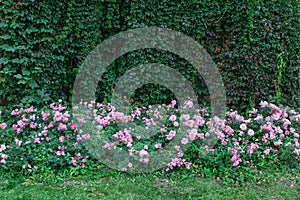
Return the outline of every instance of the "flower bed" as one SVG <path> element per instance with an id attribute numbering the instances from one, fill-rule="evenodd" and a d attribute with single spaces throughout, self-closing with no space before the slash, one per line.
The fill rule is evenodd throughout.
<path id="1" fill-rule="evenodd" d="M 169 162 L 165 163 L 165 170 L 168 171 L 183 165 L 186 169 L 213 169 L 217 171 L 233 171 L 254 168 L 262 169 L 288 167 L 299 170 L 300 149 L 299 140 L 299 128 L 300 114 L 290 108 L 281 108 L 271 103 L 261 102 L 259 108 L 253 108 L 244 116 L 232 110 L 227 112 L 224 119 L 212 117 L 208 109 L 196 109 L 193 115 L 181 113 L 175 101 L 168 105 L 162 105 L 150 108 L 135 108 L 128 114 L 115 111 L 114 107 L 110 104 L 104 105 L 95 102 L 82 104 L 91 115 L 92 119 L 82 116 L 71 116 L 71 110 L 60 101 L 47 108 L 39 110 L 32 107 L 26 108 L 19 108 L 9 111 L 2 111 L 0 118 L 0 171 L 13 173 L 26 172 L 42 172 L 83 168 L 94 170 L 93 166 L 100 164 L 91 151 L 87 151 L 85 141 L 93 140 L 96 135 L 104 135 L 103 145 L 99 145 L 99 148 L 113 152 L 117 149 L 123 149 L 134 162 L 124 158 L 121 165 L 115 166 L 124 172 L 152 162 L 151 155 L 157 151 L 162 150 L 171 145 L 174 152 L 171 157 L 167 153 L 166 158 Z M 138 130 L 145 135 L 151 127 L 156 127 L 157 132 L 145 139 L 139 132 L 127 127 L 122 129 L 117 126 L 117 122 L 139 124 L 145 131 Z M 82 129 L 89 119 L 95 127 L 97 134 L 85 131 Z M 208 146 L 205 141 L 213 136 L 217 137 L 212 144 Z M 193 110 L 193 104 L 186 101 L 185 107 Z M 177 143 L 173 145 L 172 141 L 177 139 Z M 168 120 L 162 120 L 166 115 Z"/>

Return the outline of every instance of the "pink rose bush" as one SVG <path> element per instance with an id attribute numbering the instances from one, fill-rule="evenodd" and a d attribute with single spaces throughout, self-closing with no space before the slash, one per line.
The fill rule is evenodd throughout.
<path id="1" fill-rule="evenodd" d="M 59 104 L 52 103 L 49 108 L 38 110 L 32 107 L 26 108 L 17 108 L 0 115 L 0 151 L 1 163 L 0 170 L 12 170 L 15 172 L 23 171 L 34 172 L 38 172 L 38 170 L 45 170 L 48 168 L 52 170 L 57 170 L 66 167 L 85 167 L 88 159 L 88 154 L 81 143 L 77 145 L 79 134 L 75 132 L 76 128 L 66 107 Z M 83 156 L 79 158 L 75 155 L 80 152 Z M 72 162 L 72 158 L 76 159 L 76 164 Z"/>
<path id="2" fill-rule="evenodd" d="M 55 170 L 67 168 L 86 168 L 100 164 L 86 148 L 85 141 L 101 137 L 103 144 L 96 147 L 113 152 L 121 148 L 127 152 L 129 157 L 135 157 L 140 165 L 151 165 L 151 156 L 154 152 L 163 150 L 174 140 L 179 141 L 171 148 L 175 153 L 165 165 L 166 172 L 181 167 L 188 169 L 193 167 L 204 166 L 219 169 L 224 166 L 227 170 L 234 170 L 240 168 L 261 168 L 272 164 L 299 167 L 300 155 L 299 132 L 300 114 L 296 111 L 289 108 L 281 108 L 271 103 L 261 102 L 259 108 L 254 108 L 245 115 L 240 114 L 236 111 L 230 110 L 221 118 L 211 116 L 208 108 L 196 109 L 191 101 L 185 102 L 184 109 L 194 109 L 194 112 L 181 113 L 175 100 L 169 105 L 164 104 L 157 108 L 151 107 L 132 108 L 130 113 L 119 112 L 110 104 L 101 104 L 94 101 L 79 104 L 85 108 L 83 113 L 73 115 L 63 103 L 52 104 L 47 108 L 39 110 L 32 107 L 26 108 L 17 108 L 7 113 L 1 112 L 0 119 L 0 170 L 29 171 L 39 171 L 48 169 Z M 127 171 L 136 167 L 134 162 L 124 159 L 121 171 Z M 138 124 L 143 128 L 138 130 L 131 126 L 121 127 L 117 123 Z M 214 137 L 213 144 L 209 145 L 205 142 Z M 84 127 L 89 123 L 93 125 L 92 130 Z M 148 136 L 149 130 L 156 130 L 155 134 Z M 163 107 L 166 113 L 160 112 Z"/>
<path id="3" fill-rule="evenodd" d="M 134 130 L 125 130 L 114 133 L 109 133 L 114 139 L 106 142 L 103 148 L 113 151 L 117 147 L 121 147 L 128 150 L 128 155 L 138 154 L 142 151 L 147 151 L 149 155 L 157 149 L 164 149 L 168 142 L 176 138 L 177 131 L 183 128 L 186 130 L 185 135 L 181 135 L 180 143 L 173 147 L 179 152 L 177 157 L 170 158 L 170 163 L 167 164 L 166 171 L 182 166 L 189 168 L 193 162 L 201 164 L 205 161 L 198 153 L 205 151 L 203 155 L 208 154 L 206 159 L 210 162 L 210 157 L 213 160 L 220 160 L 227 159 L 228 167 L 236 168 L 241 166 L 245 167 L 256 166 L 261 166 L 264 162 L 274 163 L 275 161 L 281 164 L 287 162 L 296 164 L 299 163 L 299 127 L 299 114 L 294 110 L 286 108 L 280 108 L 273 104 L 266 102 L 262 102 L 259 108 L 253 108 L 248 114 L 248 116 L 243 116 L 235 111 L 228 111 L 224 119 L 216 120 L 210 117 L 207 109 L 198 109 L 194 115 L 184 114 L 181 115 L 175 107 L 176 103 L 173 100 L 172 105 L 163 105 L 169 114 L 167 121 L 165 126 L 161 127 L 156 140 L 143 140 L 150 147 L 146 150 L 142 149 L 142 145 L 135 145 L 135 143 L 140 144 L 141 136 L 134 136 Z M 105 126 L 114 124 L 117 120 L 125 121 L 124 118 L 128 121 L 134 121 L 141 117 L 132 113 L 130 116 L 123 115 L 118 119 L 110 117 L 105 125 L 99 121 L 101 127 L 98 131 L 108 132 Z M 209 136 L 213 134 L 217 136 L 216 144 L 212 147 L 207 147 L 203 146 L 204 142 Z M 145 130 L 156 124 L 155 120 L 159 117 L 149 118 L 143 116 L 142 120 L 145 124 Z M 187 152 L 180 151 L 183 147 L 191 145 Z M 188 102 L 185 107 L 193 108 L 193 104 Z M 115 109 L 111 107 L 106 112 L 111 113 Z M 147 164 L 149 160 L 146 163 L 141 156 L 140 162 Z M 128 162 L 123 169 L 127 170 Z M 139 114 L 143 113 L 143 110 L 139 110 Z M 131 162 L 131 168 L 135 167 Z M 174 122 L 180 124 L 175 126 Z M 109 116 L 114 116 L 114 114 L 109 114 Z M 155 109 L 154 113 L 159 111 Z"/>

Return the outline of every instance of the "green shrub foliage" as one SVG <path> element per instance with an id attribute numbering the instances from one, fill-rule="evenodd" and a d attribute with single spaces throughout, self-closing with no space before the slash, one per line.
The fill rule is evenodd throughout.
<path id="1" fill-rule="evenodd" d="M 0 1 L 1 20 L 0 25 L 0 89 L 0 103 L 23 104 L 43 104 L 61 98 L 70 101 L 74 79 L 81 63 L 91 50 L 102 41 L 121 31 L 133 28 L 153 26 L 163 27 L 184 33 L 198 41 L 207 51 L 218 66 L 226 88 L 228 105 L 242 110 L 263 100 L 275 99 L 278 103 L 294 105 L 299 101 L 299 91 L 300 5 L 299 0 L 278 0 L 220 1 L 215 0 L 193 1 L 177 1 L 153 0 L 149 1 L 113 0 L 52 1 L 30 0 L 19 1 L 11 0 Z M 117 80 L 125 71 L 142 63 L 153 62 L 165 64 L 176 69 L 192 82 L 195 91 L 198 95 L 200 100 L 209 101 L 207 87 L 188 62 L 171 53 L 150 49 L 146 49 L 129 53 L 115 61 L 99 81 L 97 96 L 100 100 L 109 101 L 112 89 Z M 141 88 L 132 98 L 133 102 L 148 102 L 159 103 L 173 98 L 169 91 L 163 87 L 155 85 L 148 85 Z"/>

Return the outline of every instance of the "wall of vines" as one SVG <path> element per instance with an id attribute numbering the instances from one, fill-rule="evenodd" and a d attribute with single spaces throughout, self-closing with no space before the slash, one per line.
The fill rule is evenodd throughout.
<path id="1" fill-rule="evenodd" d="M 299 106 L 299 94 L 300 42 L 299 38 L 300 28 L 300 0 L 274 0 L 226 1 L 212 0 L 196 1 L 192 0 L 182 1 L 151 0 L 142 2 L 130 0 L 71 0 L 53 1 L 31 0 L 18 1 L 12 0 L 0 0 L 0 9 L 0 105 L 31 104 L 40 106 L 60 98 L 70 101 L 74 81 L 80 65 L 84 59 L 97 44 L 115 34 L 128 29 L 140 27 L 154 26 L 163 27 L 184 33 L 198 41 L 207 51 L 218 66 L 226 88 L 227 98 L 227 103 L 231 107 L 243 110 L 252 105 L 256 104 L 261 100 L 273 100 L 279 103 L 295 106 Z M 118 78 L 127 70 L 141 63 L 154 62 L 165 64 L 176 69 L 192 82 L 193 87 L 198 96 L 200 101 L 209 102 L 209 94 L 205 84 L 188 62 L 171 53 L 151 49 L 147 49 L 129 53 L 115 61 L 100 80 L 97 92 L 98 99 L 102 101 L 109 101 L 112 89 Z M 147 103 L 155 103 L 169 100 L 174 97 L 168 89 L 158 85 L 144 85 L 132 98 L 132 102 Z"/>

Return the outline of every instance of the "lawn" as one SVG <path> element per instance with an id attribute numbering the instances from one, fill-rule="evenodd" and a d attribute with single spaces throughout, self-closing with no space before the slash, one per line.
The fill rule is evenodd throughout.
<path id="1" fill-rule="evenodd" d="M 278 179 L 272 178 L 268 178 L 261 182 L 237 184 L 227 184 L 223 181 L 218 181 L 215 179 L 203 179 L 199 177 L 180 179 L 173 177 L 166 178 L 154 176 L 155 175 L 143 176 L 131 176 L 121 175 L 107 177 L 87 176 L 82 176 L 62 179 L 58 179 L 54 176 L 40 179 L 36 177 L 32 179 L 0 179 L 0 199 L 20 199 L 24 200 L 29 199 L 96 199 L 105 199 L 109 200 L 114 199 L 136 200 L 141 199 L 201 199 L 209 200 L 222 199 L 239 199 L 243 200 L 248 199 L 264 199 L 285 200 L 300 199 L 300 185 L 296 181 L 289 178 L 282 178 Z"/>

